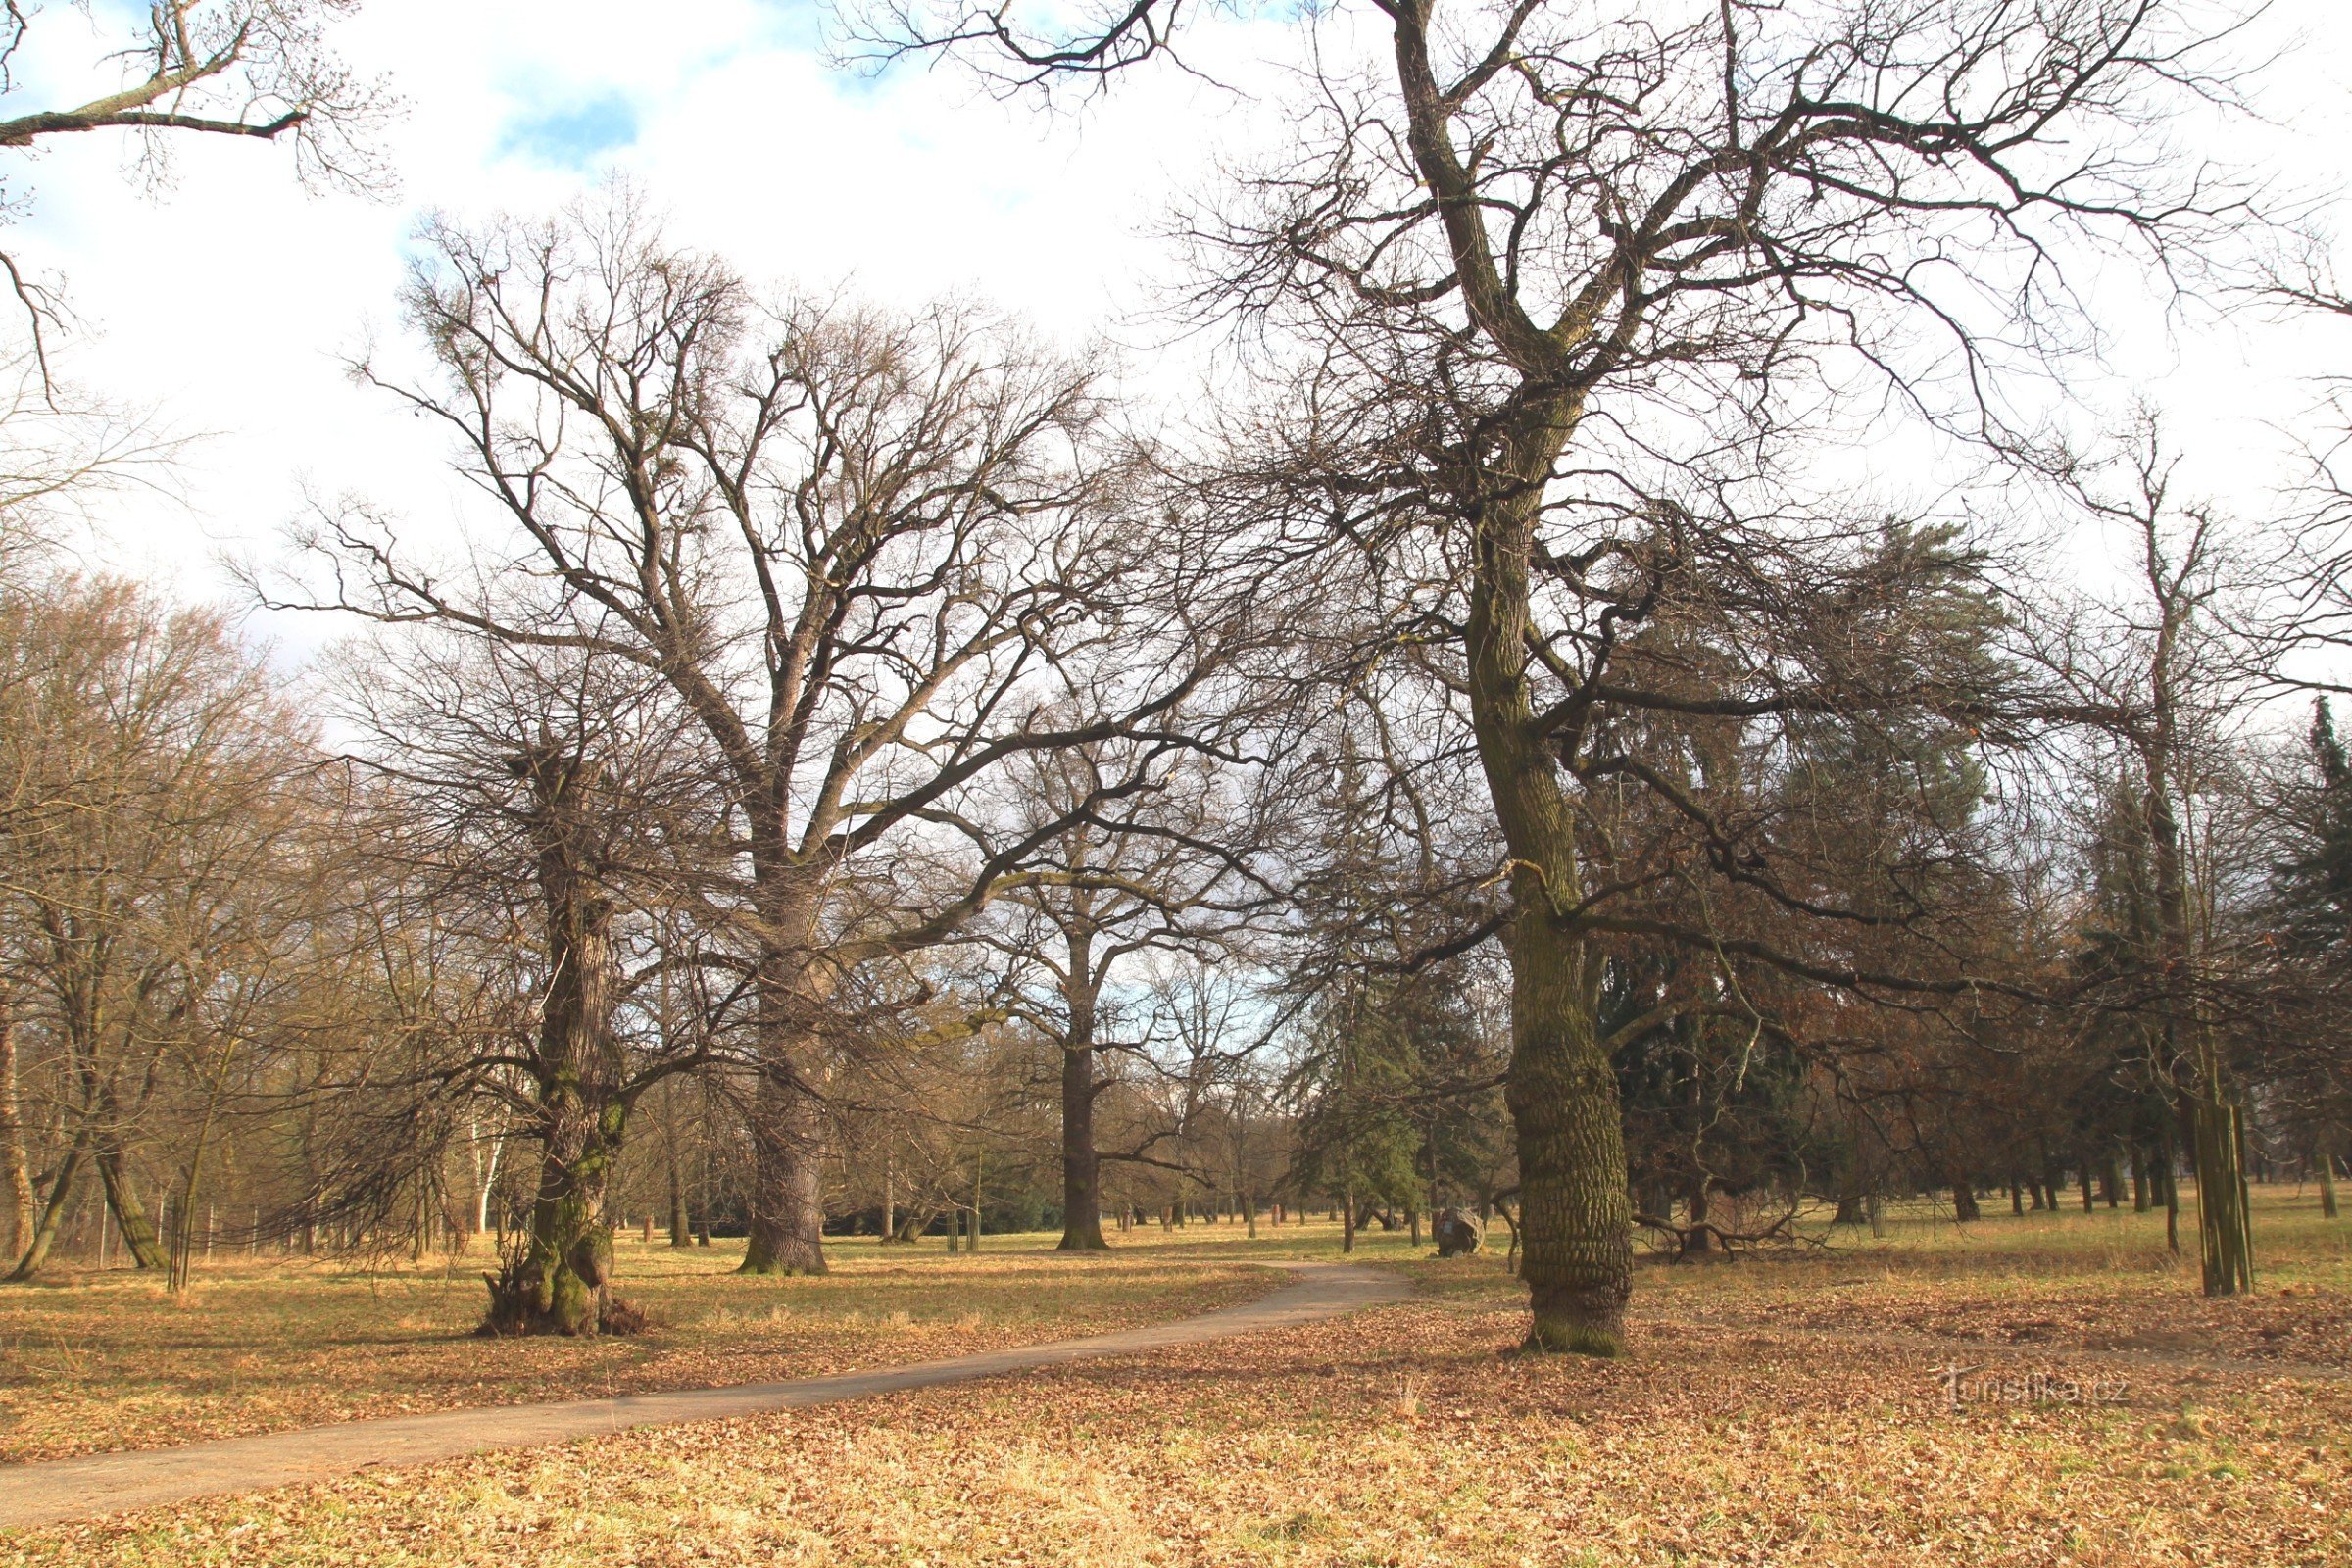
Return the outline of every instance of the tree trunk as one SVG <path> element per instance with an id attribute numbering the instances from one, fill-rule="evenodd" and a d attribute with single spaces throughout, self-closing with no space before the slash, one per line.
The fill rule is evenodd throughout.
<path id="1" fill-rule="evenodd" d="M 1095 1056 L 1097 1010 L 1101 977 L 1096 969 L 1093 927 L 1078 919 L 1065 930 L 1066 961 L 1061 986 L 1066 1011 L 1066 1034 L 1062 1043 L 1061 1104 L 1062 1191 L 1064 1225 L 1057 1250 L 1100 1251 L 1107 1248 L 1101 1226 L 1100 1158 L 1095 1145 L 1093 1114 L 1098 1091 Z"/>
<path id="2" fill-rule="evenodd" d="M 1623 1314 L 1632 1284 L 1631 1206 L 1616 1077 L 1597 1031 L 1599 960 L 1563 921 L 1582 896 L 1574 826 L 1529 689 L 1530 569 L 1536 504 L 1553 458 L 1568 440 L 1577 410 L 1571 401 L 1547 396 L 1521 408 L 1509 433 L 1505 468 L 1521 482 L 1513 496 L 1494 502 L 1478 520 L 1470 606 L 1465 628 L 1471 717 L 1484 773 L 1509 854 L 1512 1051 L 1504 1097 L 1517 1137 L 1531 1348 L 1616 1356 L 1623 1351 Z"/>
<path id="3" fill-rule="evenodd" d="M 2339 1218 L 2339 1206 L 2335 1179 L 2332 1138 L 2324 1134 L 2318 1144 L 2317 1159 L 2320 1176 L 2323 1214 L 2326 1219 Z"/>
<path id="4" fill-rule="evenodd" d="M 2166 1211 L 2168 1250 L 2177 1256 L 2180 1250 L 2179 1230 L 2180 1208 L 2177 1175 L 2177 1153 L 2172 1135 L 2169 1131 L 2160 1149 L 2161 1157 L 2154 1172 L 2161 1183 L 2163 1200 Z"/>
<path id="5" fill-rule="evenodd" d="M 1598 1037 L 1589 955 L 1546 917 L 1520 914 L 1512 943 L 1513 1050 L 1505 1097 L 1517 1132 L 1521 1178 L 1522 1277 L 1529 1286 L 1532 1321 L 1528 1344 L 1533 1348 L 1612 1356 L 1623 1352 L 1623 1312 L 1632 1285 L 1631 1212 L 1615 1075 Z"/>
<path id="6" fill-rule="evenodd" d="M 983 1152 L 976 1159 L 973 1182 L 970 1226 L 967 1238 L 967 1251 L 977 1253 L 983 1228 L 982 1219 L 982 1186 L 985 1156 Z"/>
<path id="7" fill-rule="evenodd" d="M 168 1259 L 158 1231 L 132 1187 L 122 1150 L 103 1136 L 95 1143 L 94 1159 L 103 1185 L 108 1209 L 112 1212 L 124 1243 L 140 1270 L 163 1270 L 168 1268 Z"/>
<path id="8" fill-rule="evenodd" d="M 523 1253 L 515 1267 L 489 1278 L 492 1299 L 484 1330 L 501 1334 L 595 1335 L 604 1325 L 613 1250 L 605 1213 L 607 1192 L 622 1143 L 629 1107 L 621 1092 L 622 1065 L 611 1024 L 615 1000 L 611 933 L 613 906 L 597 875 L 599 820 L 597 764 L 554 744 L 543 744 L 517 757 L 513 771 L 530 785 L 548 963 L 533 1069 L 542 1166 Z"/>
<path id="9" fill-rule="evenodd" d="M 1718 1250 L 1715 1233 L 1709 1226 L 1710 1213 L 1709 1179 L 1702 1173 L 1689 1183 L 1685 1203 L 1688 1224 L 1680 1243 L 1679 1253 L 1687 1257 L 1704 1257 Z"/>
<path id="10" fill-rule="evenodd" d="M 670 1247 L 676 1250 L 693 1246 L 683 1171 L 677 1153 L 673 1125 L 670 1131 L 667 1165 L 667 1177 L 669 1219 L 668 1230 Z"/>
<path id="11" fill-rule="evenodd" d="M 1962 1177 L 1953 1179 L 1951 1186 L 1956 1222 L 1974 1222 L 1980 1218 L 1980 1208 L 1973 1190 L 1973 1181 L 1968 1178 Z"/>
<path id="12" fill-rule="evenodd" d="M 18 1067 L 12 993 L 7 981 L 0 978 L 0 1194 L 4 1194 L 9 1222 L 8 1255 L 21 1257 L 29 1249 L 38 1222 L 19 1102 Z"/>
<path id="13" fill-rule="evenodd" d="M 2201 1097 L 2191 1102 L 2192 1149 L 2198 1186 L 2203 1293 L 2208 1297 L 2227 1297 L 2251 1292 L 2254 1286 L 2248 1195 L 2246 1186 L 2242 1111 L 2236 1104 Z"/>
<path id="14" fill-rule="evenodd" d="M 754 1178 L 746 1257 L 739 1273 L 772 1276 L 819 1275 L 827 1270 L 822 1245 L 822 1200 L 823 1108 L 817 1097 L 790 1067 L 773 1061 L 762 1076 L 753 1115 Z"/>
<path id="15" fill-rule="evenodd" d="M 1093 1110 L 1097 1093 L 1094 1050 L 1064 1049 L 1061 1079 L 1062 1114 L 1062 1189 L 1064 1225 L 1057 1250 L 1101 1251 L 1108 1247 L 1101 1228 L 1100 1162 L 1093 1132 Z"/>
<path id="16" fill-rule="evenodd" d="M 557 1110 L 546 1130 L 539 1189 L 534 1201 L 526 1260 L 527 1315 L 522 1321 L 501 1326 L 507 1332 L 541 1332 L 571 1336 L 595 1334 L 601 1327 L 612 1264 L 611 1235 L 605 1223 L 604 1207 L 612 1155 L 617 1150 L 625 1122 L 625 1109 L 615 1102 L 594 1110 L 574 1100 Z"/>
<path id="17" fill-rule="evenodd" d="M 8 1278 L 11 1282 L 25 1282 L 35 1277 L 54 1246 L 88 1148 L 89 1130 L 85 1122 L 63 1156 L 25 1250 Z"/>

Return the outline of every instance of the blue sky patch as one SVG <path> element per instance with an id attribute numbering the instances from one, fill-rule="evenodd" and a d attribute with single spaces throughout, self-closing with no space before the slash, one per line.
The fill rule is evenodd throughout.
<path id="1" fill-rule="evenodd" d="M 621 93 L 612 91 L 586 102 L 560 109 L 532 109 L 513 120 L 501 134 L 497 152 L 502 156 L 519 154 L 546 165 L 579 170 L 606 153 L 634 144 L 640 132 L 636 107 Z"/>

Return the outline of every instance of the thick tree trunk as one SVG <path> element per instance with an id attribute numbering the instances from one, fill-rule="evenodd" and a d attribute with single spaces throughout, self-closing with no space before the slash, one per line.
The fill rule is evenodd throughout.
<path id="1" fill-rule="evenodd" d="M 1533 400 L 1518 412 L 1502 469 L 1518 482 L 1513 494 L 1491 502 L 1478 520 L 1465 646 L 1471 715 L 1482 767 L 1509 854 L 1512 1053 L 1504 1097 L 1517 1136 L 1532 1348 L 1616 1356 L 1624 1350 L 1623 1316 L 1632 1284 L 1631 1206 L 1616 1077 L 1599 1033 L 1597 1011 L 1600 959 L 1565 922 L 1582 894 L 1578 847 L 1551 746 L 1535 714 L 1529 685 L 1530 569 L 1536 509 L 1553 459 L 1566 443 L 1579 410 L 1571 399 L 1554 396 Z"/>
<path id="2" fill-rule="evenodd" d="M 800 866 L 758 866 L 769 943 L 760 954 L 758 1042 L 761 1075 L 751 1107 L 753 1161 L 746 1258 L 739 1272 L 768 1277 L 824 1274 L 822 1174 L 828 1127 L 821 1081 L 811 1077 L 814 1025 L 827 991 L 822 969 L 815 959 L 817 893 Z"/>
<path id="3" fill-rule="evenodd" d="M 2331 1137 L 2323 1135 L 2317 1146 L 2317 1160 L 2320 1177 L 2323 1216 L 2328 1219 L 2337 1219 L 2340 1212 L 2336 1186 Z"/>
<path id="4" fill-rule="evenodd" d="M 1095 1073 L 1095 1032 L 1098 980 L 1093 968 L 1092 933 L 1077 927 L 1068 937 L 1068 964 L 1063 987 L 1067 1015 L 1067 1034 L 1063 1043 L 1061 1084 L 1061 1139 L 1064 1228 L 1056 1250 L 1086 1251 L 1107 1250 L 1101 1226 L 1100 1160 L 1094 1138 L 1093 1112 L 1098 1091 Z"/>
<path id="5" fill-rule="evenodd" d="M 1057 1250 L 1099 1251 L 1108 1248 L 1100 1224 L 1100 1160 L 1093 1134 L 1093 1111 L 1097 1089 L 1094 1072 L 1094 1051 L 1090 1049 L 1064 1051 L 1061 1083 L 1062 1106 L 1062 1185 L 1064 1225 Z"/>
<path id="6" fill-rule="evenodd" d="M 1682 1239 L 1679 1250 L 1684 1257 L 1704 1256 L 1718 1250 L 1714 1231 L 1707 1225 L 1710 1217 L 1709 1181 L 1703 1173 L 1690 1180 L 1688 1187 L 1685 1201 L 1688 1225 Z"/>
<path id="7" fill-rule="evenodd" d="M 1974 1222 L 1980 1218 L 1980 1209 L 1973 1188 L 1973 1182 L 1970 1178 L 1960 1177 L 1953 1179 L 1951 1186 L 1956 1222 Z"/>
<path id="8" fill-rule="evenodd" d="M 518 756 L 513 768 L 531 787 L 548 961 L 534 1064 L 541 1169 L 520 1266 L 490 1279 L 492 1303 L 483 1328 L 491 1333 L 593 1335 L 605 1325 L 612 1254 L 604 1202 L 630 1108 L 622 1094 L 622 1065 L 611 1024 L 615 1000 L 611 933 L 613 906 L 596 875 L 600 830 L 596 765 L 549 744 Z"/>
<path id="9" fill-rule="evenodd" d="M 755 1102 L 752 1133 L 754 1168 L 746 1257 L 739 1272 L 766 1276 L 818 1275 L 827 1271 L 822 1243 L 823 1214 L 821 1177 L 824 1143 L 824 1111 L 818 1097 L 789 1068 L 775 1062 L 762 1076 Z"/>
<path id="10" fill-rule="evenodd" d="M 533 1204 L 523 1269 L 514 1298 L 494 1304 L 490 1327 L 499 1333 L 548 1333 L 574 1336 L 598 1334 L 604 1322 L 612 1268 L 611 1231 L 606 1223 L 605 1201 L 614 1156 L 625 1126 L 625 1107 L 613 1101 L 594 1107 L 571 1094 L 547 1111 L 540 1179 Z"/>
<path id="11" fill-rule="evenodd" d="M 1522 1277 L 1529 1286 L 1532 1319 L 1528 1345 L 1539 1349 L 1614 1356 L 1623 1352 L 1623 1312 L 1632 1288 L 1631 1215 L 1616 1083 L 1611 1063 L 1599 1044 L 1589 955 L 1548 918 L 1521 914 L 1511 939 L 1513 1050 L 1505 1097 L 1517 1134 L 1521 1175 Z"/>

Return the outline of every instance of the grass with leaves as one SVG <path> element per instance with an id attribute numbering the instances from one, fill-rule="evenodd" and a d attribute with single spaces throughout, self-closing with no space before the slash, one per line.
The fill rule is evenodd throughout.
<path id="1" fill-rule="evenodd" d="M 1358 1252 L 1413 1279 L 1413 1299 L 1352 1317 L 1229 1341 L 817 1408 L 485 1456 L 28 1534 L 6 1544 L 27 1564 L 539 1565 L 852 1564 L 1446 1568 L 1640 1564 L 2325 1565 L 2352 1560 L 2352 1227 L 2319 1218 L 2315 1200 L 2274 1189 L 2259 1200 L 2264 1290 L 2246 1301 L 2204 1302 L 2191 1259 L 2166 1251 L 2160 1215 L 1992 1216 L 1957 1231 L 1925 1208 L 1895 1214 L 1884 1239 L 1850 1235 L 1771 1259 L 1642 1269 L 1626 1360 L 1522 1356 L 1520 1292 L 1494 1256 L 1441 1262 L 1376 1231 Z M 1046 1261 L 1015 1253 L 887 1265 L 945 1282 L 1041 1266 L 1234 1269 L 1253 1250 L 1231 1227 L 1146 1236 L 1109 1260 Z M 1328 1226 L 1258 1241 L 1264 1251 L 1336 1252 Z"/>
<path id="2" fill-rule="evenodd" d="M 131 1269 L 66 1271 L 30 1286 L 0 1286 L 0 1462 L 158 1446 L 376 1415 L 790 1378 L 990 1349 L 1180 1317 L 1273 1288 L 1281 1280 L 1244 1261 L 1200 1262 L 1152 1250 L 1089 1260 L 1052 1253 L 1050 1237 L 989 1238 L 978 1254 L 950 1257 L 939 1241 L 886 1249 L 864 1240 L 831 1248 L 832 1272 L 815 1280 L 738 1277 L 740 1247 L 675 1250 L 623 1237 L 617 1245 L 617 1291 L 650 1314 L 652 1331 L 632 1338 L 479 1340 L 486 1251 L 418 1268 L 292 1261 L 229 1265 L 203 1271 L 179 1300 Z"/>

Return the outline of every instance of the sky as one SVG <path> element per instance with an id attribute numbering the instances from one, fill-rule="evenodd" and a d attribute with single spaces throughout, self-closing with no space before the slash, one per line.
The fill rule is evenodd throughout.
<path id="1" fill-rule="evenodd" d="M 754 278 L 901 301 L 962 292 L 1021 314 L 1071 344 L 1118 330 L 1176 264 L 1152 225 L 1221 156 L 1244 157 L 1282 132 L 1281 80 L 1267 62 L 1297 55 L 1300 29 L 1272 12 L 1212 20 L 1194 48 L 1224 88 L 1162 70 L 1138 74 L 1105 99 L 1073 113 L 991 100 L 957 72 L 900 68 L 878 78 L 827 64 L 819 8 L 798 0 L 370 0 L 332 33 L 338 53 L 362 71 L 382 74 L 405 106 L 379 143 L 398 187 L 383 199 L 301 190 L 282 148 L 228 138 L 179 137 L 170 185 L 150 191 L 126 174 L 129 146 L 102 135 L 59 139 L 8 172 L 18 209 L 4 242 L 23 265 L 64 284 L 78 324 L 59 352 L 66 374 L 189 440 L 169 494 L 131 493 L 110 500 L 81 551 L 92 565 L 155 576 L 196 596 L 230 593 L 223 556 L 269 552 L 314 498 L 356 495 L 427 523 L 464 506 L 437 437 L 386 398 L 351 385 L 343 365 L 368 342 L 399 343 L 393 300 L 417 220 L 435 210 L 466 219 L 547 212 L 619 172 L 638 184 L 685 242 L 717 250 Z M 2116 380 L 2171 409 L 2199 487 L 2245 511 L 2277 507 L 2276 485 L 2323 371 L 2352 366 L 2352 326 L 2278 325 L 2241 311 L 2189 324 L 2128 312 L 2112 358 Z M 2352 147 L 2352 8 L 2335 0 L 2282 0 L 2263 25 L 2288 47 L 2265 89 L 2274 124 L 2237 130 L 2217 156 L 2272 169 L 2298 189 L 2333 190 Z M 36 17 L 6 112 L 66 100 L 108 81 L 99 55 L 128 37 L 135 14 L 115 0 L 82 10 L 52 0 Z M 272 618 L 264 629 L 299 649 L 321 633 Z"/>
<path id="2" fill-rule="evenodd" d="M 82 554 L 94 565 L 165 577 L 198 593 L 228 591 L 218 557 L 270 548 L 313 498 L 356 494 L 422 518 L 460 504 L 440 441 L 382 395 L 351 385 L 345 365 L 368 343 L 401 344 L 394 299 L 418 220 L 437 211 L 468 220 L 549 212 L 619 174 L 635 183 L 684 242 L 717 251 L 757 280 L 891 301 L 966 294 L 1015 313 L 1075 347 L 1128 317 L 1162 265 L 1150 228 L 1180 185 L 1198 180 L 1219 135 L 1253 111 L 1237 95 L 1164 73 L 1078 115 L 992 101 L 957 73 L 905 69 L 880 79 L 828 66 L 813 5 L 721 0 L 374 0 L 333 34 L 346 61 L 385 75 L 404 107 L 380 142 L 398 186 L 387 199 L 303 191 L 282 149 L 231 138 L 177 137 L 169 186 L 152 192 L 128 175 L 129 142 L 101 136 L 57 139 L 8 174 L 21 211 L 4 243 L 31 271 L 62 283 L 76 323 L 57 355 L 68 377 L 187 438 L 171 497 L 134 493 L 110 501 Z M 35 19 L 8 113 L 111 85 L 94 62 L 131 30 L 120 7 L 84 17 L 55 2 Z"/>

